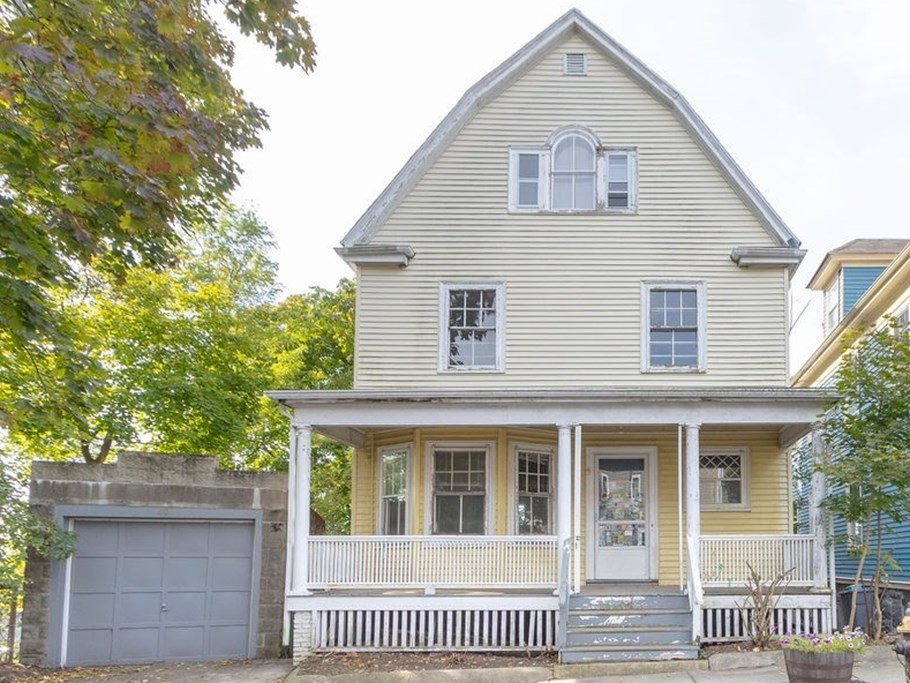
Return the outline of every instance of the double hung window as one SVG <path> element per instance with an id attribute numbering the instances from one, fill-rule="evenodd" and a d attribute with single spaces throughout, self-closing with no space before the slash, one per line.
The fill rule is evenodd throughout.
<path id="1" fill-rule="evenodd" d="M 408 529 L 407 518 L 408 512 L 407 505 L 409 474 L 410 446 L 398 446 L 379 449 L 380 472 L 379 477 L 379 494 L 380 500 L 379 523 L 379 535 L 402 535 L 407 533 Z"/>
<path id="2" fill-rule="evenodd" d="M 457 371 L 464 370 L 495 371 L 502 370 L 503 316 L 504 286 L 500 283 L 476 284 L 444 283 L 441 290 L 440 371 Z"/>
<path id="3" fill-rule="evenodd" d="M 515 484 L 515 532 L 520 535 L 533 534 L 551 534 L 553 530 L 553 517 L 552 503 L 554 474 L 553 465 L 553 454 L 551 450 L 539 447 L 517 445 L 512 447 Z"/>
<path id="4" fill-rule="evenodd" d="M 488 504 L 488 470 L 489 448 L 481 447 L 455 446 L 451 447 L 433 446 L 431 450 L 432 464 L 432 530 L 436 535 L 485 534 Z"/>
<path id="5" fill-rule="evenodd" d="M 704 509 L 749 509 L 747 484 L 748 452 L 743 448 L 728 448 L 720 449 L 706 448 L 701 450 L 699 462 L 699 479 L 701 506 Z"/>
<path id="6" fill-rule="evenodd" d="M 642 283 L 642 371 L 697 371 L 705 369 L 704 289 L 703 283 Z"/>

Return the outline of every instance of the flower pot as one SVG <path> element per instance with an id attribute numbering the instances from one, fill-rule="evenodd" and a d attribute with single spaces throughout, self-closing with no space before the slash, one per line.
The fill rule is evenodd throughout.
<path id="1" fill-rule="evenodd" d="M 833 652 L 808 652 L 785 649 L 784 656 L 789 683 L 851 683 L 855 652 L 851 651 Z"/>

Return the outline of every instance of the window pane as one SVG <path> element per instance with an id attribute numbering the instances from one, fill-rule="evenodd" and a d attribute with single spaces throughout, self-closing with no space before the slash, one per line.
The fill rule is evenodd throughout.
<path id="1" fill-rule="evenodd" d="M 537 179 L 539 175 L 539 154 L 519 154 L 519 179 Z"/>
<path id="2" fill-rule="evenodd" d="M 481 290 L 474 289 L 465 290 L 465 306 L 469 309 L 476 309 L 480 307 Z"/>
<path id="3" fill-rule="evenodd" d="M 572 202 L 573 198 L 573 185 L 571 176 L 554 176 L 553 183 L 553 207 L 556 209 L 569 209 L 573 208 Z"/>
<path id="4" fill-rule="evenodd" d="M 538 206 L 538 182 L 534 182 L 520 181 L 518 187 L 518 206 Z"/>
<path id="5" fill-rule="evenodd" d="M 555 147 L 553 155 L 553 170 L 572 170 L 574 166 L 573 159 L 573 154 L 572 137 L 561 140 Z"/>
<path id="6" fill-rule="evenodd" d="M 458 308 L 463 307 L 465 294 L 464 290 L 457 290 L 453 289 L 449 291 L 449 305 L 450 309 Z"/>
<path id="7" fill-rule="evenodd" d="M 550 533 L 549 516 L 549 498 L 539 496 L 532 499 L 532 533 L 545 534 Z"/>
<path id="8" fill-rule="evenodd" d="M 531 533 L 531 496 L 519 496 L 517 507 L 517 530 L 519 534 L 527 534 Z"/>
<path id="9" fill-rule="evenodd" d="M 628 157 L 624 154 L 610 154 L 608 161 L 608 178 L 611 184 L 618 181 L 628 181 Z"/>
<path id="10" fill-rule="evenodd" d="M 436 496 L 435 503 L 436 534 L 456 534 L 460 533 L 460 516 L 461 498 L 458 496 Z"/>
<path id="11" fill-rule="evenodd" d="M 686 308 L 692 309 L 694 310 L 697 306 L 697 295 L 696 291 L 692 290 L 685 290 L 681 293 L 682 299 L 682 305 Z"/>
<path id="12" fill-rule="evenodd" d="M 484 496 L 472 495 L 462 496 L 462 533 L 467 534 L 480 534 L 484 533 Z"/>
<path id="13" fill-rule="evenodd" d="M 575 161 L 574 170 L 594 170 L 595 156 L 593 147 L 584 139 L 580 137 L 575 137 L 574 141 Z"/>
<path id="14" fill-rule="evenodd" d="M 595 177 L 592 173 L 591 175 L 582 175 L 576 176 L 575 183 L 574 208 L 580 210 L 592 210 L 595 206 Z"/>
<path id="15" fill-rule="evenodd" d="M 722 502 L 726 504 L 739 504 L 742 502 L 741 485 L 741 481 L 721 481 L 722 493 Z"/>

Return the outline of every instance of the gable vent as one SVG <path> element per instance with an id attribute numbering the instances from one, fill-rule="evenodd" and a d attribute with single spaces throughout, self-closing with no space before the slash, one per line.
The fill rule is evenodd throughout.
<path id="1" fill-rule="evenodd" d="M 586 55 L 583 53 L 566 53 L 564 59 L 565 74 L 570 75 L 582 75 L 586 74 Z"/>

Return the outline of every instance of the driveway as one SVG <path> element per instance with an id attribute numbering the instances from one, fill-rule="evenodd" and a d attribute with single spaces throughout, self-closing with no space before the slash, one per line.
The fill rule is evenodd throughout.
<path id="1" fill-rule="evenodd" d="M 227 661 L 190 663 L 164 663 L 132 667 L 119 667 L 112 669 L 85 670 L 85 676 L 80 675 L 74 678 L 67 678 L 67 683 L 280 683 L 293 668 L 291 660 L 279 660 Z"/>

